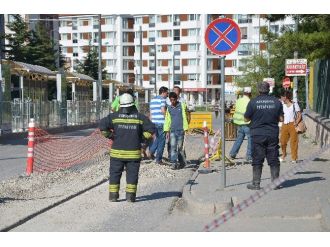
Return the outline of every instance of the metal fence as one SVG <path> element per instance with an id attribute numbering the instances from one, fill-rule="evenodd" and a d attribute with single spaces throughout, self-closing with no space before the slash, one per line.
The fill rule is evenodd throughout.
<path id="1" fill-rule="evenodd" d="M 318 113 L 322 116 L 326 118 L 330 118 L 330 59 L 326 60 L 317 60 L 311 65 L 310 84 L 309 99 L 312 110 Z"/>
<path id="2" fill-rule="evenodd" d="M 111 102 L 106 100 L 101 102 L 91 101 L 69 101 L 65 102 L 53 101 L 37 101 L 37 102 L 26 100 L 22 101 L 16 98 L 13 102 L 0 102 L 0 133 L 13 132 L 22 132 L 28 130 L 28 123 L 30 118 L 34 118 L 38 127 L 43 128 L 51 128 L 63 126 L 81 125 L 96 122 L 110 113 L 111 106 Z M 139 105 L 140 113 L 147 114 L 149 110 L 149 107 L 147 103 L 142 103 Z"/>

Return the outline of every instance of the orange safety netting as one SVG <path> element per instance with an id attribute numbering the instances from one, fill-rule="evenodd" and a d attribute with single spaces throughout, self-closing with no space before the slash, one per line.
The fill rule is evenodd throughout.
<path id="1" fill-rule="evenodd" d="M 50 135 L 47 131 L 37 128 L 35 130 L 34 159 L 33 171 L 40 172 L 45 172 L 54 171 L 63 168 L 67 168 L 84 162 L 91 159 L 101 152 L 108 151 L 111 146 L 111 142 L 101 134 L 100 130 L 98 129 L 88 136 L 84 137 L 74 137 L 59 135 Z"/>

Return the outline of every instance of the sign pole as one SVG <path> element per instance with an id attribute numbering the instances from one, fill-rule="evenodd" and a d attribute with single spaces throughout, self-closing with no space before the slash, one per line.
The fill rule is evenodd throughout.
<path id="1" fill-rule="evenodd" d="M 294 76 L 293 81 L 293 101 L 297 103 L 298 102 L 297 99 L 297 95 L 298 81 L 297 76 Z M 298 57 L 298 53 L 296 50 L 294 53 L 294 59 L 297 59 Z"/>
<path id="2" fill-rule="evenodd" d="M 309 112 L 310 108 L 309 110 L 309 90 L 308 75 L 306 72 L 305 81 L 305 102 L 306 106 L 305 107 L 307 112 Z"/>
<path id="3" fill-rule="evenodd" d="M 238 48 L 241 40 L 241 32 L 239 26 L 232 19 L 226 18 L 218 18 L 210 23 L 207 28 L 205 32 L 205 43 L 208 49 L 213 53 L 219 56 L 221 65 L 221 98 L 220 102 L 221 114 L 221 138 L 220 142 L 221 148 L 221 177 L 220 190 L 224 190 L 226 186 L 225 154 L 225 56 L 231 53 Z"/>
<path id="4" fill-rule="evenodd" d="M 226 186 L 226 179 L 225 160 L 225 56 L 221 56 L 220 58 L 221 62 L 221 110 L 221 170 L 221 177 L 220 190 L 224 190 Z"/>

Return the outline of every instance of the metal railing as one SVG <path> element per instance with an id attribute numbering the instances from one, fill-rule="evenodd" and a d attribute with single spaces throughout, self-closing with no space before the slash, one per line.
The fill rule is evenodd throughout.
<path id="1" fill-rule="evenodd" d="M 94 123 L 107 116 L 110 112 L 111 106 L 111 102 L 107 100 L 101 102 L 91 101 L 74 101 L 60 102 L 55 100 L 51 101 L 36 101 L 15 99 L 13 102 L 0 102 L 0 133 L 19 132 L 27 131 L 29 119 L 34 118 L 37 126 L 41 128 L 51 128 L 65 126 L 81 125 L 90 123 Z M 149 103 L 139 103 L 140 113 L 147 114 L 149 110 Z"/>

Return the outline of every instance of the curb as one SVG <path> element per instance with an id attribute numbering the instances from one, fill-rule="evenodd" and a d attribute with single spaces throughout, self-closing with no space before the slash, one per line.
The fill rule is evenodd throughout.
<path id="1" fill-rule="evenodd" d="M 200 168 L 194 172 L 194 173 L 191 178 L 183 188 L 182 197 L 185 203 L 185 205 L 184 209 L 188 211 L 189 213 L 194 214 L 206 214 L 211 215 L 218 214 L 230 209 L 233 205 L 233 201 L 228 202 L 224 202 L 214 201 L 210 202 L 200 201 L 197 197 L 192 195 L 191 190 L 192 192 L 192 186 L 194 186 L 195 182 L 198 177 L 200 173 Z"/>

